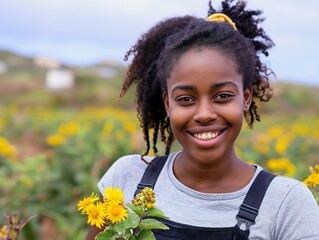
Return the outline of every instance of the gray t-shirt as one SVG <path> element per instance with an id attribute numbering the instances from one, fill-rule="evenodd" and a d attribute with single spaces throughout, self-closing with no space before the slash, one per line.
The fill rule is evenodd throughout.
<path id="1" fill-rule="evenodd" d="M 178 153 L 171 153 L 160 174 L 156 183 L 154 190 L 156 194 L 156 206 L 160 209 L 173 221 L 189 225 L 205 227 L 232 227 L 237 223 L 236 218 L 240 205 L 243 201 L 253 181 L 262 168 L 258 165 L 253 178 L 247 186 L 235 192 L 219 194 L 205 193 L 199 192 L 189 188 L 181 183 L 173 174 L 173 163 Z M 294 179 L 286 177 L 278 176 L 271 183 L 266 193 L 254 225 L 250 229 L 250 234 L 249 239 L 294 240 L 300 239 L 319 240 L 319 208 L 312 194 L 304 184 Z M 112 165 L 99 182 L 98 187 L 103 195 L 104 189 L 110 186 L 119 188 L 124 192 L 125 202 L 130 202 L 132 199 L 137 186 L 147 166 L 141 159 L 141 155 L 129 155 L 119 159 Z M 149 162 L 154 157 L 145 157 Z"/>

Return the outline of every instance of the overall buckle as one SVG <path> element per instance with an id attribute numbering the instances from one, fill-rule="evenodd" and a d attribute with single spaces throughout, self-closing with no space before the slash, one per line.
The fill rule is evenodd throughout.
<path id="1" fill-rule="evenodd" d="M 258 214 L 259 210 L 255 208 L 245 204 L 240 205 L 240 209 L 238 215 L 236 216 L 237 220 L 237 225 L 240 229 L 240 225 L 245 224 L 246 230 L 249 230 L 251 226 L 255 224 L 255 219 Z"/>

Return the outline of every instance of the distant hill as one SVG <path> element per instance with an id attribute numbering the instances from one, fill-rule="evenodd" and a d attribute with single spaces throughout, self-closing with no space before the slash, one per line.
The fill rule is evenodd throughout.
<path id="1" fill-rule="evenodd" d="M 10 72 L 11 69 L 12 71 L 17 70 L 30 70 L 40 66 L 36 66 L 35 60 L 39 59 L 40 58 L 36 58 L 24 56 L 7 50 L 0 50 L 0 61 L 6 63 Z M 123 69 L 124 67 L 121 63 L 114 61 L 110 60 L 106 60 L 95 64 L 93 64 L 89 66 L 84 67 L 80 66 L 68 66 L 64 64 L 60 63 L 59 62 L 59 67 L 62 68 L 68 68 L 76 70 L 78 69 L 82 70 L 89 69 L 91 70 L 95 68 L 106 67 L 117 69 Z M 49 60 L 54 61 L 51 59 L 47 58 L 47 60 Z M 46 59 L 45 57 L 41 57 L 42 59 Z"/>
<path id="2" fill-rule="evenodd" d="M 4 50 L 1 50 L 0 53 L 0 61 L 6 63 L 9 70 L 24 70 L 28 69 L 33 68 L 33 59 L 8 51 Z"/>
<path id="3" fill-rule="evenodd" d="M 310 114 L 315 116 L 319 116 L 319 87 L 310 86 L 298 84 L 294 84 L 285 82 L 280 82 L 272 84 L 274 92 L 273 98 L 266 104 L 262 104 L 262 108 L 264 111 L 268 111 L 272 113 L 284 114 L 288 112 L 296 115 L 301 114 Z"/>

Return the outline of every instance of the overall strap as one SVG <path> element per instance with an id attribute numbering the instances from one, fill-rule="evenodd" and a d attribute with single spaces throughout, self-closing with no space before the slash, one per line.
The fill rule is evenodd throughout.
<path id="1" fill-rule="evenodd" d="M 259 208 L 263 200 L 265 194 L 271 182 L 271 181 L 277 176 L 270 173 L 263 170 L 258 174 L 258 175 L 251 186 L 243 202 L 240 207 L 240 209 L 236 217 L 238 221 L 237 224 L 239 228 L 241 224 L 245 224 L 247 229 L 249 230 L 250 226 L 254 224 L 259 211 Z"/>
<path id="2" fill-rule="evenodd" d="M 155 184 L 160 173 L 163 167 L 164 166 L 168 156 L 156 156 L 147 167 L 140 182 L 137 186 L 134 196 L 135 196 L 142 191 L 141 190 L 147 187 L 154 189 Z"/>

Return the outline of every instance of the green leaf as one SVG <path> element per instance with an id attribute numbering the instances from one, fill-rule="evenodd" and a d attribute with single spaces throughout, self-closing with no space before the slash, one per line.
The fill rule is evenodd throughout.
<path id="1" fill-rule="evenodd" d="M 113 225 L 115 226 L 113 226 L 115 231 L 119 233 L 124 233 L 126 229 L 126 225 L 125 223 L 126 221 L 122 222 L 119 223 Z"/>
<path id="2" fill-rule="evenodd" d="M 163 212 L 159 209 L 155 207 L 155 208 L 148 209 L 147 214 L 147 216 L 154 217 L 164 218 L 168 219 L 169 218 L 165 216 Z"/>
<path id="3" fill-rule="evenodd" d="M 136 213 L 140 216 L 141 216 L 145 215 L 145 211 L 143 206 L 142 205 L 138 206 L 135 206 L 129 203 L 127 203 L 126 206 Z"/>
<path id="4" fill-rule="evenodd" d="M 113 229 L 114 228 L 116 232 L 123 233 L 125 233 L 127 229 L 136 228 L 138 225 L 141 219 L 139 215 L 134 212 L 128 212 L 128 217 L 123 221 L 119 223 L 113 225 Z"/>
<path id="5" fill-rule="evenodd" d="M 112 225 L 109 225 L 104 228 L 104 232 L 107 231 L 114 231 L 114 229 Z"/>
<path id="6" fill-rule="evenodd" d="M 131 235 L 129 239 L 130 240 L 136 240 L 136 237 L 133 235 Z"/>
<path id="7" fill-rule="evenodd" d="M 129 212 L 128 215 L 127 220 L 128 224 L 128 228 L 136 228 L 141 220 L 141 217 L 137 214 L 134 212 Z"/>
<path id="8" fill-rule="evenodd" d="M 123 236 L 126 238 L 124 239 L 130 239 L 131 235 L 132 237 L 132 231 L 131 233 L 130 229 L 127 229 Z"/>
<path id="9" fill-rule="evenodd" d="M 143 229 L 145 230 L 141 230 L 136 238 L 136 240 L 156 240 L 156 239 L 153 233 L 150 229 Z"/>
<path id="10" fill-rule="evenodd" d="M 101 240 L 110 239 L 117 234 L 116 233 L 116 232 L 110 230 L 106 230 L 106 231 L 99 233 L 95 238 L 95 240 Z"/>
<path id="11" fill-rule="evenodd" d="M 125 229 L 136 228 L 138 225 L 141 219 L 138 214 L 137 214 L 134 212 L 128 212 L 128 217 L 122 222 L 115 224 L 114 225 L 114 229 L 119 232 L 124 232 Z"/>
<path id="12" fill-rule="evenodd" d="M 169 229 L 166 225 L 159 221 L 155 219 L 145 219 L 141 221 L 139 225 L 140 229 L 161 229 L 165 230 Z"/>

